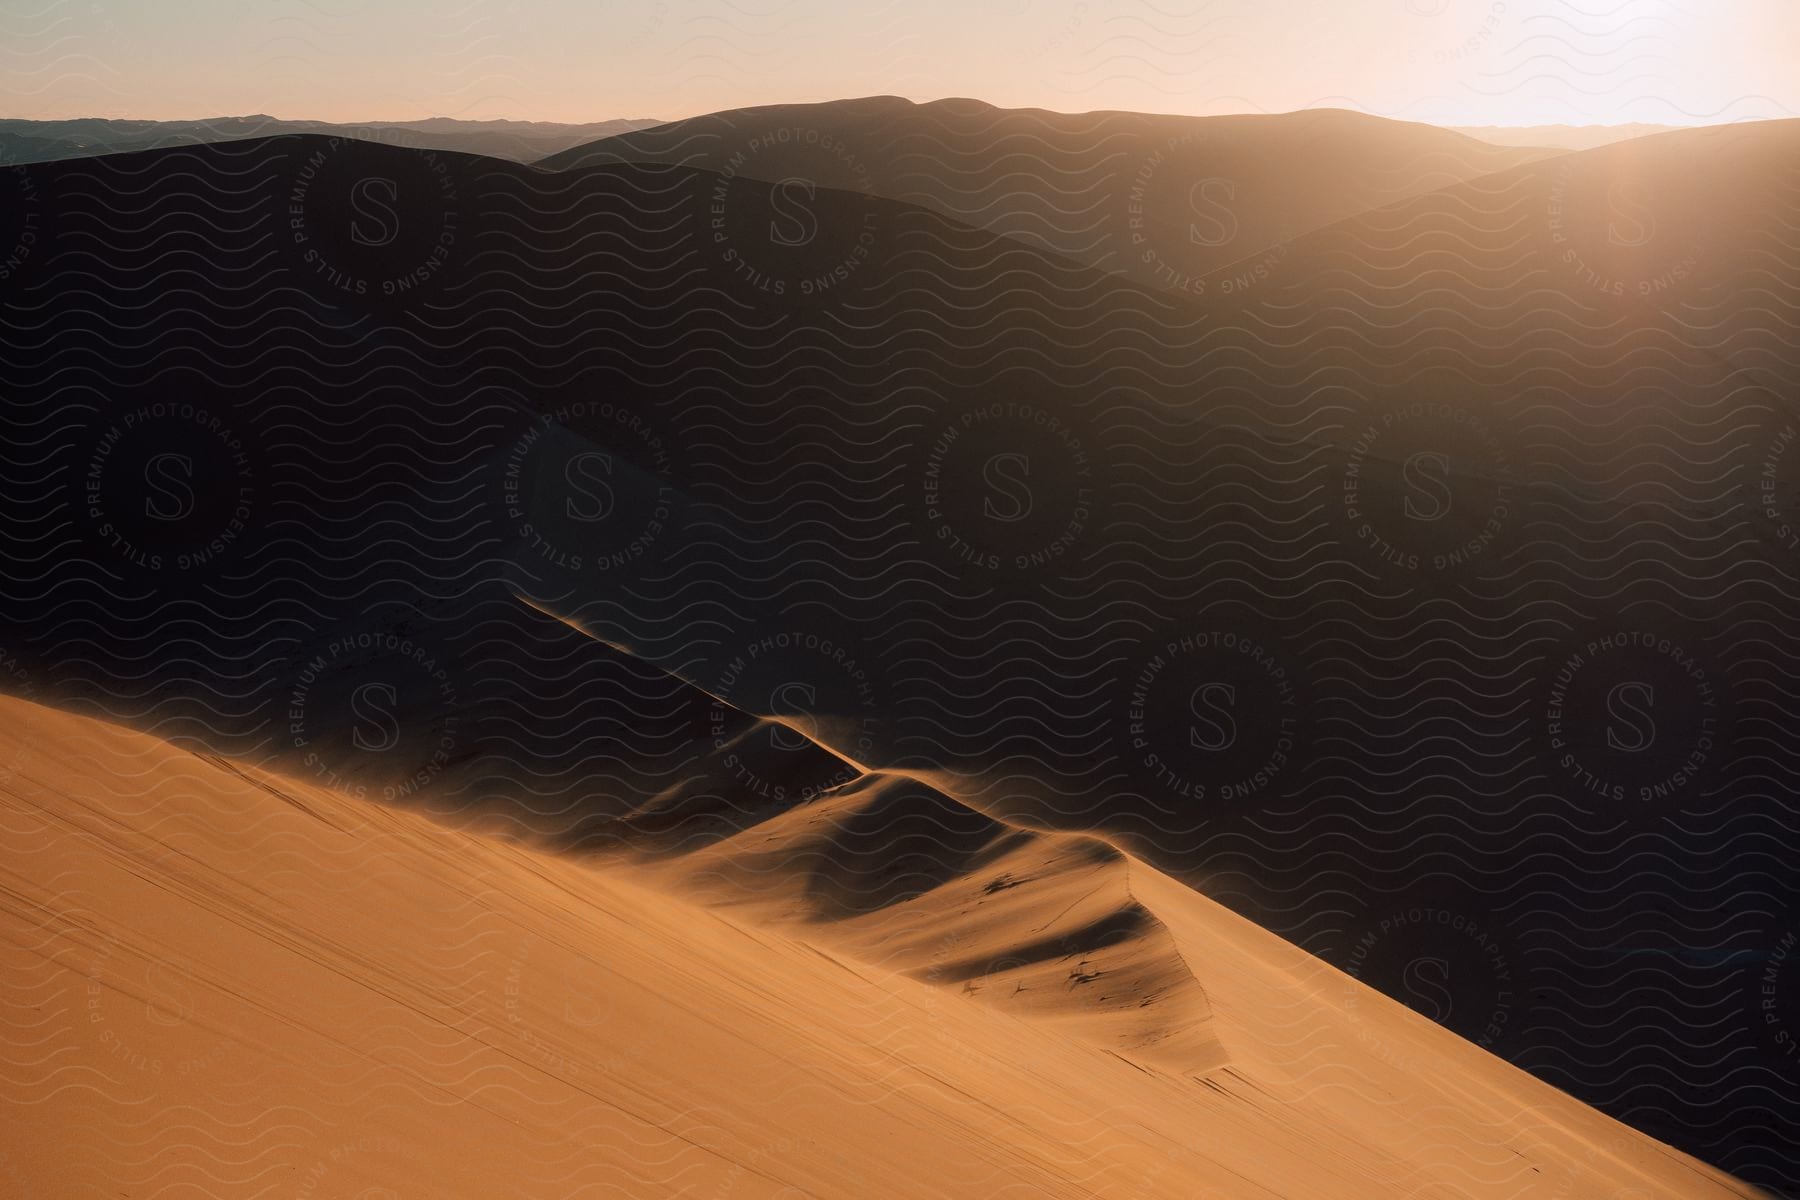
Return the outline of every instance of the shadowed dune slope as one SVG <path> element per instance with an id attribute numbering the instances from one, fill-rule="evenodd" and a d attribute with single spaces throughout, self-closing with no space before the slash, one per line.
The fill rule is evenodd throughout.
<path id="1" fill-rule="evenodd" d="M 342 790 L 458 814 L 534 813 L 571 848 L 626 815 L 651 868 L 738 896 L 852 955 L 863 928 L 957 912 L 1002 874 L 1042 875 L 1013 851 L 1056 859 L 1046 893 L 1092 877 L 1095 897 L 1047 951 L 1120 929 L 1155 952 L 1121 970 L 1165 980 L 1167 914 L 1072 842 L 1026 841 L 1009 829 L 1097 835 L 1607 1112 L 1766 1186 L 1793 1179 L 1800 1083 L 1792 1071 L 1794 879 L 1800 498 L 1796 126 L 1776 123 L 1662 135 L 1491 173 L 1305 234 L 1280 261 L 1182 297 L 896 200 L 828 188 L 809 196 L 810 238 L 777 185 L 651 162 L 553 172 L 441 153 L 294 137 L 19 168 L 0 173 L 4 371 L 6 687 Z M 828 840 L 790 788 L 836 830 L 934 829 L 960 857 L 876 871 L 811 853 Z M 1020 940 L 968 926 L 972 950 L 895 964 L 997 993 L 970 969 Z M 1167 1029 L 1220 1028 L 1206 968 L 1184 954 L 1206 997 Z M 603 662 L 590 642 L 518 603 L 522 594 L 630 653 Z M 758 835 L 818 865 L 775 878 L 759 870 Z M 1033 889 L 998 887 L 982 908 L 1027 903 Z M 1653 721 L 1618 721 L 1624 694 Z"/>
<path id="2" fill-rule="evenodd" d="M 11 1000 L 0 1059 L 11 1103 L 0 1137 L 0 1171 L 19 1194 L 305 1196 L 819 1196 L 1542 1197 L 1612 1194 L 1691 1198 L 1750 1193 L 1533 1080 L 1137 863 L 1087 861 L 1159 918 L 1207 992 L 1232 1063 L 1196 1076 L 1137 1066 L 1046 1021 L 1024 1020 L 911 977 L 695 905 L 666 888 L 548 855 L 75 715 L 9 698 L 0 702 L 1 838 L 0 968 Z M 938 883 L 965 903 L 992 892 L 984 928 L 1016 944 L 1036 930 L 1040 906 L 1017 898 L 1053 884 L 1042 855 L 1025 853 L 989 864 L 1038 875 L 978 871 Z M 1080 987 L 1154 990 L 1165 980 L 1102 968 Z"/>
<path id="3" fill-rule="evenodd" d="M 618 793 L 561 814 L 505 796 L 493 775 L 422 796 L 426 808 L 460 824 L 521 835 L 554 851 L 595 855 L 659 882 L 666 891 L 724 906 L 908 976 L 944 985 L 1018 1015 L 1052 1020 L 1072 1034 L 1145 1063 L 1187 1075 L 1215 1069 L 1225 1062 L 1205 993 L 1164 924 L 1133 894 L 1131 860 L 1099 838 L 1032 830 L 982 814 L 941 791 L 929 778 L 860 766 L 821 738 L 856 734 L 811 715 L 755 716 L 679 680 L 667 680 L 614 647 L 580 644 L 587 703 L 622 700 L 640 688 L 689 713 L 690 744 L 663 750 L 683 764 L 672 780 L 629 801 Z M 619 724 L 623 741 L 642 719 L 634 716 Z"/>

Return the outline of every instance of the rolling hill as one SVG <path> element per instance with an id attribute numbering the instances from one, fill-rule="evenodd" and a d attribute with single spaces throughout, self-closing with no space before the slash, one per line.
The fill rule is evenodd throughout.
<path id="1" fill-rule="evenodd" d="M 0 119 L 0 163 L 16 164 L 294 134 L 337 136 L 417 148 L 448 150 L 528 162 L 595 139 L 656 125 L 645 118 L 574 124 L 498 120 L 484 121 L 438 118 L 409 122 L 337 123 L 280 119 L 260 114 L 189 121 L 156 121 L 89 118 L 61 120 Z"/>
<path id="2" fill-rule="evenodd" d="M 549 156 L 540 165 L 555 170 L 622 162 L 679 164 L 778 186 L 797 196 L 809 186 L 854 191 L 915 204 L 1159 289 L 1194 295 L 1224 285 L 1218 270 L 1234 263 L 1240 273 L 1267 274 L 1296 239 L 1314 229 L 1396 201 L 1552 155 L 1548 150 L 1501 148 L 1432 126 L 1387 121 L 1335 109 L 1268 116 L 1187 117 L 1108 111 L 1077 114 L 998 108 L 965 98 L 918 104 L 895 97 L 732 110 L 617 134 Z"/>

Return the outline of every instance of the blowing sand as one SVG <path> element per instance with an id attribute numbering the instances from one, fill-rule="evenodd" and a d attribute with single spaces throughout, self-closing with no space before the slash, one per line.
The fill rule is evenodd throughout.
<path id="1" fill-rule="evenodd" d="M 557 857 L 169 745 L 140 733 L 8 698 L 0 701 L 0 760 L 14 763 L 0 796 L 6 1119 L 0 1123 L 0 1190 L 12 1196 L 431 1197 L 1402 1197 L 1698 1197 L 1752 1194 L 1727 1178 L 1588 1109 L 1107 846 L 1013 831 L 992 854 L 898 908 L 934 916 L 943 935 L 921 945 L 877 935 L 887 909 L 810 928 L 753 906 L 706 907 L 705 861 L 650 872 Z M 1068 958 L 1021 952 L 1017 969 L 995 959 L 1112 914 L 1122 932 Z M 1107 1003 L 1069 1001 L 1080 989 L 1104 989 Z"/>

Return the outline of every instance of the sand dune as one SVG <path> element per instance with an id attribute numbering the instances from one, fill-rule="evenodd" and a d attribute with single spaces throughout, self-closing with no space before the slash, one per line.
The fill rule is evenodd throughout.
<path id="1" fill-rule="evenodd" d="M 307 1196 L 1159 1196 L 1182 1197 L 1748 1195 L 1722 1177 L 1607 1120 L 1127 858 L 1028 840 L 926 892 L 936 910 L 968 916 L 940 945 L 940 985 L 677 895 L 664 875 L 637 876 L 505 843 L 83 718 L 6 699 L 0 706 L 11 776 L 0 805 L 6 852 L 3 969 L 10 998 L 2 1059 L 11 1106 L 0 1139 L 0 1168 L 20 1194 Z M 1177 1067 L 1126 1061 L 1047 1006 L 982 1004 L 957 993 L 958 976 L 1024 994 L 1091 988 L 1153 1008 L 1168 999 L 1215 1027 L 1225 1060 Z M 1124 896 L 1159 917 L 1143 956 L 1067 951 L 1021 968 L 968 977 L 962 955 L 1030 944 L 1070 900 L 1104 911 Z M 1190 967 L 1184 1000 L 1151 965 L 1171 946 Z M 889 786 L 858 781 L 824 804 Z"/>
<path id="2" fill-rule="evenodd" d="M 1491 173 L 1317 229 L 1264 271 L 1221 268 L 1198 297 L 1152 288 L 906 202 L 829 188 L 812 196 L 816 238 L 771 241 L 777 189 L 719 173 L 643 162 L 561 171 L 319 138 L 282 138 L 10 169 L 0 219 L 5 319 L 7 504 L 6 687 L 330 789 L 525 838 L 585 860 L 629 844 L 657 894 L 743 907 L 746 921 L 1052 1029 L 1159 1073 L 1242 1059 L 1213 978 L 1135 865 L 1143 859 L 1611 1114 L 1768 1186 L 1792 1177 L 1795 1099 L 1787 1013 L 1759 1007 L 1793 930 L 1794 628 L 1792 485 L 1792 125 L 1664 135 Z M 1617 685 L 1654 702 L 1655 742 L 1619 742 L 1607 702 Z M 522 593 L 630 651 L 618 654 L 517 603 Z M 1163 999 L 1127 1013 L 1108 984 L 1139 979 Z M 396 184 L 398 224 L 356 186 L 370 177 Z M 162 484 L 185 456 L 194 504 Z M 965 937 L 942 953 L 924 932 L 939 920 Z M 756 838 L 800 864 L 771 873 Z M 1081 901 L 1054 922 L 1035 896 Z M 1043 929 L 984 923 L 1015 909 Z"/>
<path id="3" fill-rule="evenodd" d="M 1556 148 L 1566 150 L 1585 150 L 1654 134 L 1672 131 L 1679 127 L 1644 123 L 1610 125 L 1469 126 L 1455 127 L 1458 131 L 1476 139 L 1503 146 Z"/>
<path id="4" fill-rule="evenodd" d="M 558 171 L 613 163 L 674 163 L 791 189 L 817 186 L 902 200 L 1162 289 L 1191 294 L 1204 290 L 1204 276 L 1229 263 L 1258 258 L 1275 265 L 1295 238 L 1336 220 L 1552 155 L 1555 150 L 1496 146 L 1441 129 L 1328 109 L 1281 115 L 1192 118 L 1128 112 L 1066 113 L 1005 109 L 962 98 L 916 104 L 894 96 L 815 104 L 771 106 L 721 112 L 616 135 L 552 155 L 539 164 Z"/>

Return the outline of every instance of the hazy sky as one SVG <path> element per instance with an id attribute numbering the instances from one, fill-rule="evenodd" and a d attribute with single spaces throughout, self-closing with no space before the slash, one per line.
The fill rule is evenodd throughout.
<path id="1" fill-rule="evenodd" d="M 1334 106 L 1438 123 L 1689 122 L 1800 115 L 1800 0 L 1073 0 L 223 0 L 0 0 L 0 115 L 17 117 L 118 116 L 181 118 L 258 112 L 320 119 L 673 117 L 750 104 L 894 93 L 922 100 L 957 95 L 1071 111 L 1119 107 L 1198 114 Z"/>

